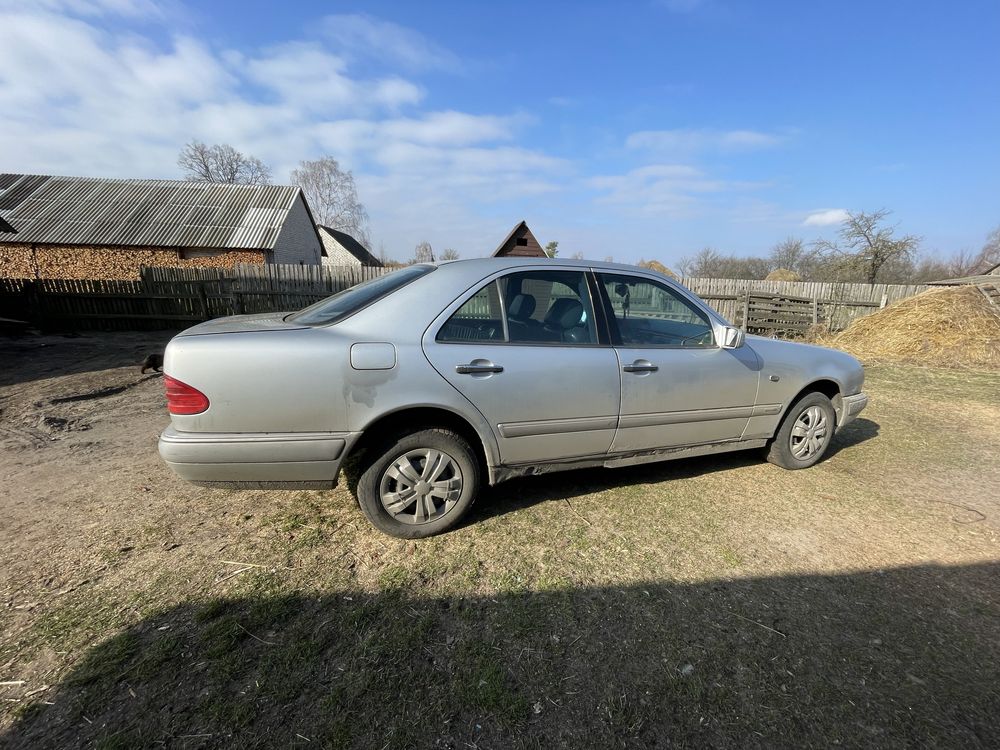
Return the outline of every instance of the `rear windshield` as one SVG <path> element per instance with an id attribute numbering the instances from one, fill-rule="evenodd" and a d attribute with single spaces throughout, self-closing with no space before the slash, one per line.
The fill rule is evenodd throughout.
<path id="1" fill-rule="evenodd" d="M 361 283 L 337 293 L 300 311 L 289 316 L 285 320 L 311 326 L 332 324 L 386 296 L 418 278 L 434 270 L 436 266 L 424 265 L 415 265 L 400 269 L 379 277 Z"/>

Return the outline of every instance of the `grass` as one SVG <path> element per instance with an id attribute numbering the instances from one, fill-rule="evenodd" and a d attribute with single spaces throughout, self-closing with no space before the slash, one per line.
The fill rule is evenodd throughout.
<path id="1" fill-rule="evenodd" d="M 53 660 L 53 689 L 8 708 L 4 745 L 126 747 L 159 743 L 184 747 L 575 747 L 876 745 L 891 747 L 1000 744 L 1000 555 L 996 553 L 1000 436 L 996 399 L 1000 375 L 879 366 L 869 371 L 872 408 L 842 434 L 831 457 L 809 472 L 785 472 L 741 454 L 617 471 L 585 471 L 512 482 L 485 492 L 467 526 L 445 536 L 419 542 L 395 541 L 370 530 L 343 489 L 330 493 L 210 493 L 208 504 L 224 535 L 197 541 L 192 519 L 175 518 L 167 525 L 137 518 L 142 541 L 129 555 L 103 561 L 104 577 L 40 606 L 15 637 L 0 641 L 0 663 L 23 675 Z M 182 542 L 185 555 L 163 560 L 156 529 Z M 979 510 L 986 520 L 971 523 L 958 505 Z"/>

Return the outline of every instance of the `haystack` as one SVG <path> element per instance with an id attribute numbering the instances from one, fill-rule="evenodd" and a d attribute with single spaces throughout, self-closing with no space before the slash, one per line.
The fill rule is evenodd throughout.
<path id="1" fill-rule="evenodd" d="M 864 361 L 895 360 L 941 367 L 980 369 L 1000 369 L 1000 313 L 974 285 L 935 289 L 894 303 L 874 314 L 858 319 L 830 341 L 831 345 L 845 350 Z"/>
<path id="2" fill-rule="evenodd" d="M 663 264 L 656 260 L 642 260 L 637 264 L 641 267 L 658 272 L 674 279 L 679 279 L 677 274 Z"/>
<path id="3" fill-rule="evenodd" d="M 792 281 L 797 282 L 802 280 L 801 276 L 797 273 L 788 269 L 782 268 L 777 268 L 768 273 L 764 280 L 767 281 Z"/>

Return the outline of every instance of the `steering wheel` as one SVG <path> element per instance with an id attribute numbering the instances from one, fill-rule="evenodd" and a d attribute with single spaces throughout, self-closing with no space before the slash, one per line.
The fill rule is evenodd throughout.
<path id="1" fill-rule="evenodd" d="M 711 332 L 710 330 L 706 330 L 706 331 L 686 337 L 681 339 L 681 346 L 687 346 L 690 341 L 702 339 L 696 343 L 703 344 L 708 343 L 705 339 Z"/>

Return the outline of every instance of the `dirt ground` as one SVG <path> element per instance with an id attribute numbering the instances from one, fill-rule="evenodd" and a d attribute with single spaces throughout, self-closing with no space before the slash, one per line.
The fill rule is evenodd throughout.
<path id="1" fill-rule="evenodd" d="M 0 340 L 0 747 L 240 746 L 427 747 L 930 745 L 984 747 L 1000 743 L 1000 374 L 882 365 L 867 370 L 871 407 L 837 437 L 831 456 L 809 471 L 785 472 L 745 453 L 630 469 L 581 471 L 503 484 L 486 492 L 460 530 L 418 543 L 382 537 L 367 525 L 348 492 L 243 492 L 201 489 L 177 480 L 157 458 L 156 439 L 167 420 L 160 376 L 139 374 L 138 362 L 169 338 L 160 334 L 118 333 Z"/>

